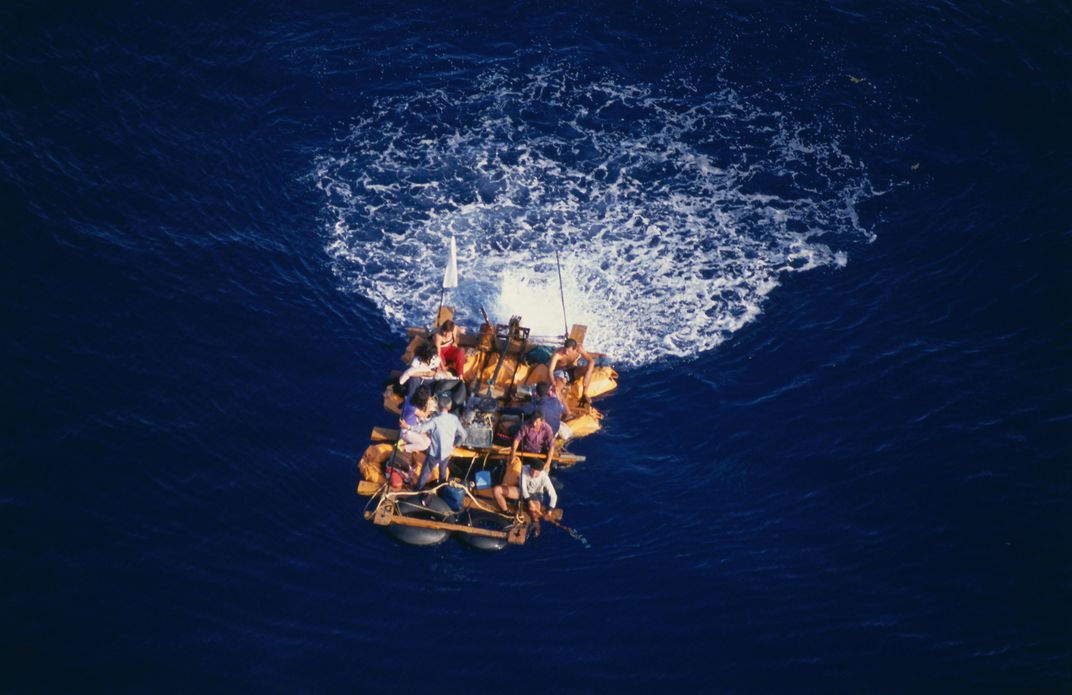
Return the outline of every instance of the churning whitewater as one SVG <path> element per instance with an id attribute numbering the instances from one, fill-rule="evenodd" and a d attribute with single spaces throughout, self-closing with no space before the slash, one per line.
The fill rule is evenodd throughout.
<path id="1" fill-rule="evenodd" d="M 589 325 L 589 343 L 625 364 L 644 364 L 668 355 L 686 357 L 713 347 L 756 316 L 782 273 L 846 264 L 849 246 L 874 239 L 855 214 L 859 202 L 876 194 L 865 165 L 839 149 L 839 132 L 852 126 L 792 113 L 792 96 L 762 91 L 744 96 L 740 88 L 724 83 L 715 91 L 698 89 L 684 77 L 658 84 L 624 84 L 606 75 L 590 75 L 571 65 L 545 61 L 524 70 L 499 65 L 480 70 L 476 82 L 445 80 L 414 93 L 381 97 L 347 129 L 334 150 L 317 158 L 314 175 L 325 196 L 330 254 L 343 285 L 375 302 L 393 325 L 423 324 L 436 301 L 450 235 L 456 236 L 463 282 L 451 295 L 462 320 L 475 321 L 481 305 L 498 321 L 521 312 L 537 334 L 554 335 L 564 331 L 554 250 L 560 250 L 568 321 Z"/>

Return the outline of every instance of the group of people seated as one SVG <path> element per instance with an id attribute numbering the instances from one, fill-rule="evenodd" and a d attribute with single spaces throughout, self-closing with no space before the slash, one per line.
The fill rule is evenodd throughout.
<path id="1" fill-rule="evenodd" d="M 422 343 L 415 349 L 413 361 L 398 379 L 406 394 L 400 418 L 401 435 L 396 446 L 402 451 L 412 453 L 409 471 L 394 468 L 390 471 L 392 488 L 399 489 L 407 485 L 419 490 L 426 486 L 434 470 L 438 470 L 440 482 L 448 479 L 450 454 L 468 435 L 457 413 L 464 407 L 468 393 L 464 369 L 466 352 L 458 345 L 457 336 L 463 330 L 448 319 L 436 331 L 431 340 Z M 555 349 L 545 363 L 535 366 L 529 374 L 525 384 L 534 385 L 532 400 L 524 405 L 500 408 L 499 415 L 520 416 L 520 422 L 511 427 L 501 421 L 513 438 L 507 467 L 524 458 L 531 462 L 522 466 L 516 484 L 498 484 L 492 490 L 497 506 L 504 512 L 509 511 L 507 500 L 519 500 L 536 524 L 548 514 L 543 507 L 545 494 L 551 510 L 557 505 L 557 495 L 549 476 L 557 442 L 567 440 L 573 435 L 565 420 L 572 415 L 565 396 L 570 383 L 583 378 L 580 404 L 587 402 L 587 391 L 595 363 L 594 359 L 580 348 L 575 340 L 567 339 L 561 348 Z M 412 471 L 422 462 L 420 478 L 413 482 Z"/>
<path id="2" fill-rule="evenodd" d="M 416 347 L 411 365 L 399 376 L 399 384 L 406 390 L 406 400 L 410 401 L 420 387 L 427 387 L 432 395 L 439 396 L 447 393 L 456 407 L 461 407 L 467 397 L 467 389 L 464 379 L 465 352 L 456 344 L 455 335 L 457 329 L 452 320 L 447 320 L 440 328 L 431 341 L 425 341 Z M 452 373 L 444 364 L 452 368 Z"/>

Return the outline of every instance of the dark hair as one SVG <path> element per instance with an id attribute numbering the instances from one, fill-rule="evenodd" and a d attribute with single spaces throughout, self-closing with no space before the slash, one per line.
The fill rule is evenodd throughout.
<path id="1" fill-rule="evenodd" d="M 573 348 L 577 347 L 577 341 L 571 338 L 567 338 L 564 342 L 563 347 L 567 349 Z"/>
<path id="2" fill-rule="evenodd" d="M 538 419 L 543 420 L 544 418 L 543 412 L 537 409 L 532 414 L 530 417 L 530 422 Z"/>
<path id="3" fill-rule="evenodd" d="M 414 354 L 421 362 L 430 363 L 436 354 L 436 350 L 430 341 L 425 341 L 416 347 Z"/>
<path id="4" fill-rule="evenodd" d="M 421 386 L 416 389 L 412 398 L 411 399 L 411 404 L 417 408 L 423 410 L 426 406 L 429 398 L 431 394 L 429 388 L 426 386 Z"/>
<path id="5" fill-rule="evenodd" d="M 455 323 L 451 319 L 447 319 L 441 324 L 440 329 L 441 332 L 449 332 L 455 328 Z"/>
<path id="6" fill-rule="evenodd" d="M 536 385 L 535 390 L 537 395 L 542 398 L 547 396 L 549 392 L 549 384 L 545 382 L 540 382 Z"/>
<path id="7" fill-rule="evenodd" d="M 542 471 L 544 469 L 546 461 L 542 458 L 534 459 L 531 464 L 531 468 L 538 471 Z"/>

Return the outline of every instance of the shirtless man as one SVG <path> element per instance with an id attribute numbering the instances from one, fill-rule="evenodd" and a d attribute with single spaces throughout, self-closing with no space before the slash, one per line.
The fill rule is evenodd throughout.
<path id="1" fill-rule="evenodd" d="M 549 375 L 555 385 L 556 393 L 564 405 L 568 384 L 577 379 L 579 370 L 584 369 L 581 397 L 579 403 L 583 405 L 588 402 L 587 391 L 594 370 L 595 360 L 585 351 L 580 348 L 574 339 L 569 338 L 564 341 L 563 347 L 555 350 L 547 366 Z M 583 357 L 586 361 L 586 366 L 580 367 L 575 365 Z"/>

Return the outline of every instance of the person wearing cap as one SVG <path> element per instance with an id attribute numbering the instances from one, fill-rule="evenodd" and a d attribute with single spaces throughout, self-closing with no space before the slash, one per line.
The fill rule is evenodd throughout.
<path id="1" fill-rule="evenodd" d="M 437 397 L 439 412 L 427 421 L 418 424 L 410 429 L 415 432 L 429 434 L 431 442 L 416 489 L 424 488 L 431 476 L 432 471 L 438 468 L 440 482 L 446 482 L 449 472 L 448 466 L 453 449 L 468 435 L 457 416 L 450 412 L 453 401 L 449 394 L 443 393 Z"/>

